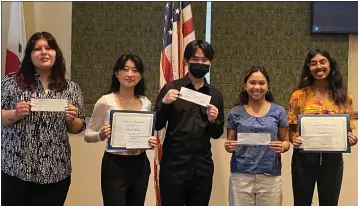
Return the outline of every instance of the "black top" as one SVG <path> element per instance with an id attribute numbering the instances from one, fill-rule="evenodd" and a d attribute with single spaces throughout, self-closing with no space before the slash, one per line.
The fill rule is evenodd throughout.
<path id="1" fill-rule="evenodd" d="M 160 165 L 162 169 L 182 179 L 192 179 L 195 171 L 196 176 L 204 176 L 209 177 L 213 175 L 214 168 L 212 158 L 210 138 L 218 139 L 223 133 L 224 120 L 223 95 L 219 91 L 205 81 L 203 86 L 197 91 L 188 76 L 183 77 L 185 78 L 173 81 L 163 86 L 157 99 L 155 108 L 156 112 L 156 130 L 160 130 L 165 127 L 168 121 L 166 136 L 163 145 L 163 153 Z M 215 105 L 218 109 L 218 117 L 214 123 L 210 123 L 206 114 L 207 108 L 179 98 L 170 104 L 165 104 L 161 101 L 170 89 L 175 89 L 180 91 L 181 87 L 185 87 L 211 96 L 210 104 Z"/>

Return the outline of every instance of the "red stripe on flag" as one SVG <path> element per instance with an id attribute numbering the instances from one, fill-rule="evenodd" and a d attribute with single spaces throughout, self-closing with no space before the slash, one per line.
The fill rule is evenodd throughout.
<path id="1" fill-rule="evenodd" d="M 191 17 L 190 19 L 186 21 L 183 25 L 183 36 L 184 38 L 188 35 L 194 31 L 193 24 L 193 20 Z"/>
<path id="2" fill-rule="evenodd" d="M 19 68 L 19 60 L 18 56 L 9 50 L 7 48 L 6 59 L 6 63 L 5 74 L 8 74 L 13 72 L 17 72 Z"/>
<path id="3" fill-rule="evenodd" d="M 169 61 L 165 53 L 165 51 L 162 51 L 162 59 L 161 57 L 162 62 L 161 63 L 164 77 L 167 83 L 168 82 L 169 82 L 173 80 L 173 70 L 171 62 Z"/>
<path id="4" fill-rule="evenodd" d="M 154 185 L 156 193 L 157 206 L 161 206 L 160 188 L 159 183 L 159 162 L 161 161 L 162 153 L 162 146 L 160 142 L 161 142 L 160 140 L 161 132 L 158 132 L 156 138 L 157 136 L 157 141 L 160 143 L 157 146 L 157 150 L 158 154 L 157 155 L 158 159 L 156 160 L 154 160 Z"/>
<path id="5" fill-rule="evenodd" d="M 187 41 L 187 42 L 195 39 L 195 37 L 191 7 L 187 8 L 189 4 L 188 2 L 167 2 L 166 5 L 164 27 L 163 44 L 163 48 L 161 52 L 161 67 L 160 78 L 161 80 L 165 79 L 167 81 L 160 81 L 160 83 L 168 83 L 176 79 L 182 78 L 185 74 L 184 64 L 183 51 L 185 47 L 184 42 Z M 159 142 L 156 149 L 154 164 L 154 184 L 157 203 L 156 201 L 156 206 L 161 206 L 160 186 L 159 181 L 159 173 L 160 167 L 159 163 L 162 157 L 162 144 L 160 140 L 164 138 L 166 130 L 166 128 L 160 131 L 159 130 L 157 138 Z M 182 7 L 186 7 L 186 11 L 184 13 Z M 186 18 L 182 15 L 190 15 Z M 166 20 L 172 19 L 172 23 Z M 188 19 L 185 23 L 182 19 Z M 173 31 L 170 35 L 167 31 Z M 165 52 L 165 48 L 167 48 L 167 53 Z M 160 85 L 161 89 L 164 85 Z M 180 10 L 178 15 L 177 10 Z M 189 38 L 185 38 L 188 36 L 189 34 Z"/>

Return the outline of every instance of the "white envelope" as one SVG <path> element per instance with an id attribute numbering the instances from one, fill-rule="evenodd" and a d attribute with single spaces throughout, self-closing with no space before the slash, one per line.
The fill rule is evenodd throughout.
<path id="1" fill-rule="evenodd" d="M 240 145 L 268 145 L 271 141 L 271 134 L 269 133 L 237 133 L 237 141 L 238 141 Z"/>
<path id="2" fill-rule="evenodd" d="M 202 106 L 207 107 L 208 104 L 210 104 L 211 96 L 195 91 L 184 87 L 181 87 L 180 93 L 182 94 L 178 97 L 185 100 Z"/>
<path id="3" fill-rule="evenodd" d="M 52 111 L 54 112 L 65 111 L 65 107 L 68 106 L 68 100 L 66 99 L 31 99 L 31 111 Z"/>

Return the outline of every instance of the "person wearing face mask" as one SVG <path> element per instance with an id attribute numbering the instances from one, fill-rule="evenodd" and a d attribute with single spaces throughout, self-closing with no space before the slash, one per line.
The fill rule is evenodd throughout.
<path id="1" fill-rule="evenodd" d="M 62 53 L 53 35 L 47 32 L 37 32 L 31 36 L 26 46 L 24 58 L 18 71 L 5 76 L 1 84 L 1 157 L 1 205 L 7 206 L 11 205 L 16 206 L 63 206 L 71 183 L 71 151 L 68 133 L 77 134 L 86 128 L 82 93 L 80 87 L 65 76 L 66 69 Z M 34 108 L 33 99 L 40 99 L 44 101 L 53 101 L 57 99 L 67 100 L 68 104 L 64 111 L 39 111 Z M 48 106 L 42 105 L 47 110 Z"/>
<path id="2" fill-rule="evenodd" d="M 353 120 L 353 103 L 351 95 L 347 94 L 347 89 L 344 87 L 342 75 L 340 73 L 336 62 L 327 51 L 320 49 L 315 49 L 308 53 L 305 60 L 298 88 L 292 94 L 290 99 L 288 117 L 290 128 L 290 140 L 295 147 L 292 158 L 292 182 L 294 201 L 294 206 L 306 206 L 311 205 L 316 181 L 318 191 L 319 201 L 319 205 L 326 206 L 337 206 L 338 204 L 343 176 L 343 160 L 342 153 L 316 153 L 300 152 L 298 149 L 303 142 L 297 130 L 298 118 L 298 114 L 319 114 L 323 115 L 336 114 L 350 114 L 350 129 L 354 131 L 355 127 Z M 352 146 L 357 144 L 358 140 L 357 136 L 353 133 L 349 131 L 347 138 Z"/>
<path id="3" fill-rule="evenodd" d="M 187 44 L 184 52 L 185 64 L 189 69 L 188 74 L 182 78 L 171 82 L 164 85 L 159 94 L 157 99 L 155 108 L 156 112 L 156 130 L 160 130 L 167 125 L 167 130 L 163 145 L 163 152 L 160 167 L 159 181 L 162 206 L 208 206 L 211 193 L 214 168 L 211 150 L 210 138 L 218 139 L 223 133 L 224 118 L 223 99 L 223 95 L 216 89 L 207 82 L 204 76 L 209 72 L 214 53 L 212 46 L 207 42 L 200 40 L 195 40 Z M 210 104 L 206 107 L 189 102 L 179 98 L 181 86 L 192 90 L 211 96 Z"/>
<path id="4" fill-rule="evenodd" d="M 231 173 L 229 183 L 229 206 L 251 206 L 255 205 L 262 206 L 277 206 L 282 205 L 281 170 L 282 166 L 281 161 L 281 154 L 289 150 L 290 146 L 288 135 L 289 127 L 285 110 L 282 106 L 275 104 L 272 92 L 269 90 L 270 82 L 269 76 L 264 67 L 254 67 L 249 70 L 244 78 L 244 88 L 240 95 L 240 100 L 238 104 L 231 109 L 228 115 L 227 126 L 227 140 L 224 145 L 227 152 L 232 153 L 231 164 Z M 245 144 L 244 140 L 238 142 L 238 134 L 245 135 L 245 133 L 251 133 L 250 138 L 259 138 L 259 135 L 269 135 L 268 142 L 263 145 Z"/>

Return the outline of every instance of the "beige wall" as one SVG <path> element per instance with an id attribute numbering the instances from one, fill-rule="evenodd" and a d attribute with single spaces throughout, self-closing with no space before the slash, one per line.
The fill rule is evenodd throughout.
<path id="1" fill-rule="evenodd" d="M 67 206 L 98 206 L 102 204 L 100 185 L 100 176 L 101 160 L 104 148 L 104 143 L 90 144 L 84 142 L 82 135 L 72 135 L 70 138 L 72 149 L 72 163 L 73 167 L 72 182 L 66 203 Z M 70 73 L 71 43 L 71 22 L 72 4 L 69 2 L 25 2 L 24 5 L 27 38 L 36 31 L 49 31 L 55 36 L 65 56 L 68 73 Z M 210 205 L 217 206 L 228 205 L 227 197 L 229 172 L 229 166 L 230 156 L 223 148 L 225 138 L 212 141 L 213 158 L 215 163 L 215 171 L 213 187 Z M 358 148 L 354 147 L 352 153 L 344 156 L 345 162 L 344 178 L 340 201 L 340 206 L 350 206 L 354 205 L 358 182 L 357 174 L 358 166 L 354 164 L 358 157 Z M 349 90 L 352 94 L 354 99 L 358 100 L 358 90 L 352 88 L 358 88 L 358 81 L 354 81 L 358 78 L 358 35 L 350 35 L 349 68 L 348 72 L 349 84 Z M 291 150 L 283 155 L 283 165 L 282 174 L 284 206 L 292 205 L 292 194 L 290 168 Z M 9 2 L 2 2 L 2 71 L 3 72 L 6 48 L 9 12 Z M 152 176 L 148 188 L 146 206 L 155 206 L 155 201 L 153 181 Z M 153 151 L 149 151 L 148 155 L 153 166 Z M 315 196 L 313 205 L 318 206 L 318 201 L 317 196 Z M 355 110 L 358 111 L 358 104 L 355 104 Z M 355 123 L 358 127 L 358 122 Z"/>
<path id="2" fill-rule="evenodd" d="M 66 66 L 67 74 L 70 75 L 71 59 L 71 42 L 72 2 L 24 2 L 24 15 L 25 21 L 26 41 L 30 38 L 32 34 L 36 32 L 47 31 L 53 34 L 57 41 L 63 53 L 64 57 L 66 61 Z M 5 71 L 6 48 L 8 35 L 8 31 L 10 8 L 10 2 L 1 2 L 2 8 L 2 42 L 1 59 L 2 77 Z"/>
<path id="3" fill-rule="evenodd" d="M 8 30 L 9 22 L 10 4 L 9 2 L 1 2 L 1 28 L 2 34 L 1 43 L 2 47 L 1 48 L 1 74 L 2 78 L 4 76 L 5 68 L 6 52 L 6 48 L 8 36 Z"/>

